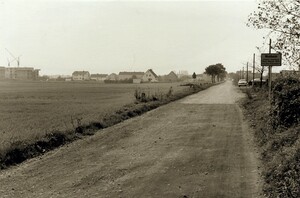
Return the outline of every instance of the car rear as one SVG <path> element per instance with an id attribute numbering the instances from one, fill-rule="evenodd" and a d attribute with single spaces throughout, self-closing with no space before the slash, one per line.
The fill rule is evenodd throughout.
<path id="1" fill-rule="evenodd" d="M 246 80 L 245 79 L 241 79 L 238 81 L 238 85 L 239 87 L 243 86 L 247 86 L 248 84 Z"/>

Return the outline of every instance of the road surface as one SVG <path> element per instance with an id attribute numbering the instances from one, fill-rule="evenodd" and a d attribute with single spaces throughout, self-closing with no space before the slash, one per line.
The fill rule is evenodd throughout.
<path id="1" fill-rule="evenodd" d="M 202 197 L 226 197 L 230 198 L 239 197 L 259 197 L 261 193 L 261 187 L 258 169 L 259 165 L 251 138 L 251 132 L 243 118 L 241 110 L 236 102 L 242 95 L 229 81 L 180 100 L 161 107 L 140 116 L 103 130 L 95 135 L 75 142 L 50 152 L 41 157 L 29 160 L 19 166 L 0 172 L 0 197 L 121 197 L 138 197 Z"/>

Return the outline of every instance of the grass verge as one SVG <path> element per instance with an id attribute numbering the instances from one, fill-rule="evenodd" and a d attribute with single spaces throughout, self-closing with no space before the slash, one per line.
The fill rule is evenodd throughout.
<path id="1" fill-rule="evenodd" d="M 138 116 L 146 112 L 156 108 L 160 106 L 182 98 L 208 88 L 213 84 L 203 84 L 201 85 L 196 85 L 187 90 L 180 92 L 172 93 L 168 92 L 165 97 L 161 97 L 160 100 L 156 98 L 155 100 L 136 101 L 136 102 L 126 105 L 120 109 L 110 115 L 106 115 L 103 119 L 96 122 L 92 122 L 88 124 L 80 124 L 73 129 L 75 130 L 61 131 L 54 131 L 47 135 L 32 143 L 29 143 L 20 141 L 16 142 L 8 149 L 4 152 L 0 154 L 0 169 L 5 169 L 13 165 L 19 164 L 26 160 L 31 158 L 36 157 L 61 146 L 79 139 L 83 138 L 85 136 L 89 136 L 94 134 L 100 130 L 114 125 L 133 117 Z"/>
<path id="2" fill-rule="evenodd" d="M 262 175 L 264 180 L 263 190 L 266 197 L 300 197 L 300 127 L 299 123 L 296 123 L 291 126 L 277 125 L 274 128 L 274 121 L 276 118 L 273 113 L 276 106 L 268 100 L 267 90 L 260 90 L 248 89 L 246 93 L 248 97 L 244 99 L 243 104 L 244 112 L 246 116 L 251 123 L 251 125 L 254 129 L 255 133 L 254 135 L 260 150 L 263 167 Z"/>

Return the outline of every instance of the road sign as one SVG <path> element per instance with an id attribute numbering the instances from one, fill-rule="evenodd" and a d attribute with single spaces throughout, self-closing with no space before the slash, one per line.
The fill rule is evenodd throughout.
<path id="1" fill-rule="evenodd" d="M 280 53 L 262 53 L 261 56 L 261 66 L 281 66 L 282 64 L 282 54 Z"/>

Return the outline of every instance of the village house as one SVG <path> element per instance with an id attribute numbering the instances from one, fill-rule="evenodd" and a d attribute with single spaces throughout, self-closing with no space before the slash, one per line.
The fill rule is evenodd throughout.
<path id="1" fill-rule="evenodd" d="M 87 71 L 74 71 L 72 74 L 72 80 L 77 81 L 81 81 L 90 80 L 90 73 Z"/>
<path id="2" fill-rule="evenodd" d="M 175 73 L 176 72 L 172 71 L 167 75 L 165 77 L 165 81 L 168 82 L 174 82 L 178 81 L 179 78 L 178 77 Z"/>
<path id="3" fill-rule="evenodd" d="M 174 71 L 171 71 L 169 74 L 161 76 L 158 76 L 158 81 L 161 82 L 175 82 L 179 81 L 179 79 L 177 75 Z"/>
<path id="4" fill-rule="evenodd" d="M 113 81 L 117 81 L 118 79 L 118 75 L 114 73 L 113 73 L 109 75 L 108 75 L 106 79 L 106 80 Z"/>
<path id="5" fill-rule="evenodd" d="M 103 81 L 107 79 L 108 75 L 109 74 L 91 74 L 91 80 L 98 81 Z"/>
<path id="6" fill-rule="evenodd" d="M 148 69 L 144 74 L 142 78 L 142 82 L 158 82 L 158 76 L 154 73 L 152 69 Z"/>
<path id="7" fill-rule="evenodd" d="M 118 80 L 122 80 L 135 79 L 141 79 L 143 77 L 144 73 L 145 72 L 119 72 L 118 79 Z"/>

